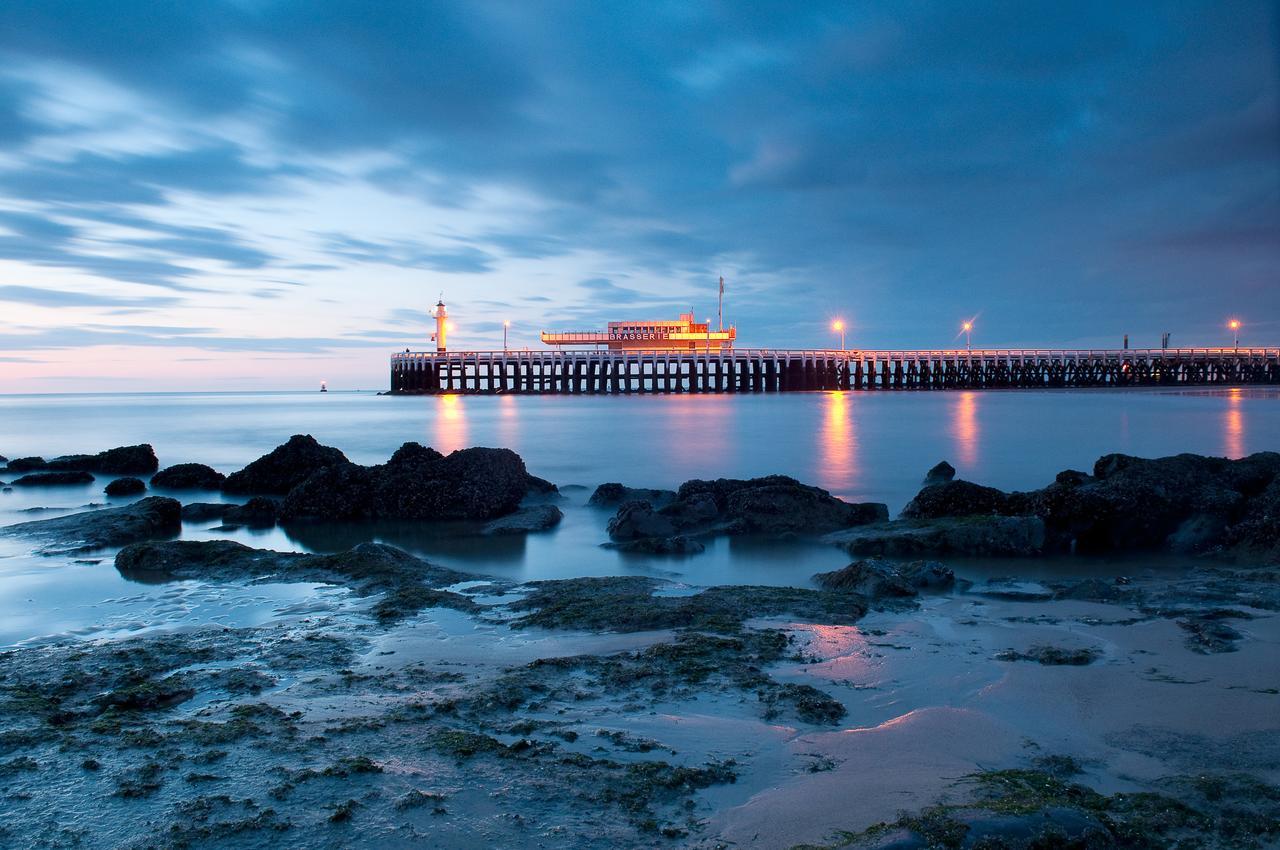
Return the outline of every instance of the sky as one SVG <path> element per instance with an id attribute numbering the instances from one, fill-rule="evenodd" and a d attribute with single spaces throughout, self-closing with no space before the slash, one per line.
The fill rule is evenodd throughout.
<path id="1" fill-rule="evenodd" d="M 1280 16 L 1276 2 L 820 2 L 470 2 L 327 0 L 6 0 L 0 4 L 0 392 L 304 389 L 385 389 L 389 351 L 429 348 L 429 309 L 442 294 L 454 319 L 450 348 L 500 348 L 505 319 L 513 347 L 540 347 L 538 331 L 594 329 L 611 320 L 714 316 L 718 276 L 726 277 L 726 313 L 744 347 L 833 346 L 832 320 L 844 319 L 850 348 L 912 348 L 956 345 L 961 321 L 973 318 L 975 346 L 1116 347 L 1127 332 L 1135 347 L 1229 343 L 1228 318 L 1242 320 L 1242 343 L 1280 345 Z"/>

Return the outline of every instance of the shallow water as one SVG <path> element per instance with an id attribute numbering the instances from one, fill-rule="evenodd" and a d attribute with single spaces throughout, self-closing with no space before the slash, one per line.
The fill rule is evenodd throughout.
<path id="1" fill-rule="evenodd" d="M 811 544 L 719 539 L 691 558 L 633 556 L 602 549 L 608 512 L 585 506 L 593 486 L 612 479 L 636 486 L 673 487 L 690 478 L 784 473 L 821 486 L 846 499 L 884 501 L 896 512 L 915 493 L 925 469 L 945 457 L 965 478 L 1009 489 L 1041 486 L 1064 467 L 1089 469 L 1097 457 L 1112 450 L 1154 456 L 1186 451 L 1233 456 L 1280 447 L 1280 389 L 905 393 L 822 393 L 747 396 L 497 397 L 385 397 L 367 393 L 157 394 L 0 396 L 0 453 L 12 457 L 82 452 L 151 441 L 163 464 L 200 460 L 230 473 L 295 433 L 310 433 L 361 463 L 381 462 L 408 439 L 447 451 L 472 445 L 510 446 L 524 457 L 530 470 L 563 486 L 565 521 L 551 533 L 496 540 L 454 537 L 411 525 L 274 529 L 263 532 L 210 532 L 213 522 L 184 527 L 184 538 L 232 537 L 250 545 L 282 550 L 335 551 L 374 538 L 465 571 L 520 580 L 643 573 L 697 584 L 807 584 L 812 573 L 841 567 L 845 560 L 835 549 Z M 0 537 L 0 645 L 55 634 L 112 635 L 128 629 L 211 623 L 250 625 L 288 615 L 308 599 L 341 605 L 343 592 L 296 585 L 206 588 L 190 584 L 149 586 L 124 581 L 111 566 L 112 551 L 92 556 L 97 564 L 34 556 L 25 540 Z M 106 502 L 102 477 L 92 485 L 0 491 L 0 525 L 53 516 Z M 216 494 L 185 494 L 184 501 L 217 499 Z"/>

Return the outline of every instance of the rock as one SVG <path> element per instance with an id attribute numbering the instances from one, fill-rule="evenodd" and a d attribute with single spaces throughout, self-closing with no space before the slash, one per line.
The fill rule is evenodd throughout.
<path id="1" fill-rule="evenodd" d="M 527 492 L 542 495 L 554 495 L 559 493 L 559 488 L 554 483 L 536 476 L 530 475 L 526 475 Z"/>
<path id="2" fill-rule="evenodd" d="M 1055 478 L 1055 483 L 1067 486 L 1079 486 L 1090 482 L 1095 479 L 1087 473 L 1076 470 L 1065 470 L 1058 473 Z"/>
<path id="3" fill-rule="evenodd" d="M 611 507 L 620 505 L 628 501 L 644 500 L 656 507 L 660 507 L 674 500 L 676 496 L 675 491 L 640 488 L 632 488 L 616 482 L 608 482 L 597 487 L 588 501 L 589 505 L 600 507 Z"/>
<path id="4" fill-rule="evenodd" d="M 643 500 L 638 500 L 624 503 L 609 521 L 607 527 L 608 534 L 614 541 L 625 541 L 649 538 L 668 538 L 675 535 L 676 525 L 670 518 L 656 512 L 650 502 Z"/>
<path id="5" fill-rule="evenodd" d="M 946 483 L 954 479 L 956 472 L 953 466 L 944 460 L 938 463 L 927 472 L 923 482 L 926 486 L 930 485 Z"/>
<path id="6" fill-rule="evenodd" d="M 383 622 L 400 619 L 426 607 L 444 606 L 474 613 L 480 606 L 464 595 L 438 589 L 477 577 L 439 567 L 385 544 L 363 543 L 345 552 L 329 555 L 286 553 L 256 549 L 231 541 L 177 541 L 133 544 L 117 553 L 115 566 L 125 578 L 147 582 L 184 579 L 195 579 L 211 582 L 226 582 L 268 578 L 330 583 L 345 586 L 357 595 L 386 594 L 371 612 Z"/>
<path id="7" fill-rule="evenodd" d="M 850 504 L 831 496 L 827 491 L 803 484 L 787 476 L 770 476 L 751 480 L 721 479 L 713 481 L 692 480 L 684 483 L 678 491 L 676 500 L 661 509 L 661 513 L 673 519 L 680 530 L 714 530 L 732 534 L 747 533 L 784 533 L 815 534 L 888 519 L 887 507 L 878 503 Z"/>
<path id="8" fill-rule="evenodd" d="M 224 522 L 229 525 L 238 526 L 246 526 L 250 528 L 267 528 L 275 525 L 279 512 L 279 507 L 275 500 L 265 497 L 254 497 L 243 505 L 232 506 L 223 516 Z"/>
<path id="9" fill-rule="evenodd" d="M 350 521 L 370 518 L 373 512 L 374 494 L 373 474 L 368 468 L 348 462 L 342 462 L 316 471 L 289 491 L 281 506 L 280 517 L 283 521 L 314 519 L 330 521 Z"/>
<path id="10" fill-rule="evenodd" d="M 705 551 L 705 545 L 696 539 L 688 536 L 678 535 L 671 537 L 650 537 L 603 544 L 604 548 L 635 554 L 662 555 L 683 555 L 696 554 Z"/>
<path id="11" fill-rule="evenodd" d="M 285 495 L 292 489 L 320 469 L 349 461 L 338 449 L 321 445 L 311 435 L 294 435 L 285 443 L 236 472 L 226 477 L 223 487 L 224 492 L 238 494 Z"/>
<path id="12" fill-rule="evenodd" d="M 46 541 L 42 551 L 49 554 L 79 552 L 102 548 L 119 546 L 178 533 L 181 527 L 181 506 L 175 499 L 152 496 L 126 506 L 84 512 L 62 517 L 15 524 L 2 530 L 7 534 L 29 536 Z"/>
<path id="13" fill-rule="evenodd" d="M 1031 661 L 1048 666 L 1085 666 L 1100 658 L 1102 654 L 1099 650 L 1085 648 L 1071 649 L 1040 645 L 1032 647 L 1025 652 L 1006 650 L 997 654 L 997 659 L 1005 661 Z"/>
<path id="14" fill-rule="evenodd" d="M 1136 600 L 1140 595 L 1137 590 L 1122 583 L 1118 580 L 1108 581 L 1096 578 L 1090 578 L 1068 583 L 1054 585 L 1054 598 L 1104 602 L 1122 602 Z"/>
<path id="15" fill-rule="evenodd" d="M 146 486 L 144 482 L 137 478 L 131 477 L 122 477 L 114 480 L 108 483 L 104 489 L 105 495 L 116 497 L 136 495 L 146 491 Z"/>
<path id="16" fill-rule="evenodd" d="M 456 451 L 445 457 L 431 449 L 410 442 L 401 447 L 385 466 L 373 468 L 374 482 L 373 517 L 405 520 L 492 519 L 515 511 L 529 490 L 530 478 L 520 457 L 510 450 L 478 447 Z"/>
<path id="17" fill-rule="evenodd" d="M 156 473 L 151 480 L 151 487 L 173 490 L 221 490 L 226 479 L 224 475 L 204 464 L 196 463 L 184 463 L 167 467 Z"/>
<path id="18" fill-rule="evenodd" d="M 18 458 L 8 461 L 7 468 L 9 472 L 23 473 L 28 472 L 42 470 L 47 467 L 46 461 L 40 457 L 25 457 L 23 458 Z"/>
<path id="19" fill-rule="evenodd" d="M 228 512 L 238 506 L 230 503 L 191 503 L 182 506 L 181 517 L 183 521 L 192 522 L 203 522 L 215 520 L 223 520 Z"/>
<path id="20" fill-rule="evenodd" d="M 827 535 L 824 540 L 839 546 L 851 554 L 890 557 L 945 556 L 1030 556 L 1042 554 L 1045 543 L 1045 524 L 1037 517 L 974 516 L 931 520 L 901 520 L 845 530 Z"/>
<path id="21" fill-rule="evenodd" d="M 901 517 L 911 519 L 932 519 L 936 518 L 999 514 L 1007 512 L 1008 497 L 1000 490 L 961 480 L 954 480 L 925 486 L 902 511 Z"/>
<path id="22" fill-rule="evenodd" d="M 490 536 L 520 534 L 549 530 L 559 524 L 563 516 L 562 511 L 555 505 L 544 504 L 522 508 L 514 513 L 491 521 L 485 525 L 481 531 L 483 535 Z"/>
<path id="23" fill-rule="evenodd" d="M 1222 621 L 1228 618 L 1240 616 L 1239 612 L 1228 611 L 1209 611 L 1191 615 L 1177 621 L 1177 625 L 1189 634 L 1185 643 L 1192 651 L 1204 654 L 1212 654 L 1238 651 L 1236 643 L 1243 638 L 1242 633 Z"/>
<path id="24" fill-rule="evenodd" d="M 873 598 L 915 596 L 919 590 L 945 590 L 955 585 L 955 576 L 953 571 L 939 563 L 931 561 L 916 561 L 905 563 L 898 563 L 875 559 L 857 561 L 837 571 L 817 574 L 814 579 L 820 587 L 829 590 L 851 591 Z"/>
<path id="25" fill-rule="evenodd" d="M 158 469 L 158 462 L 153 447 L 149 444 L 113 448 L 93 455 L 83 454 L 58 457 L 47 462 L 47 468 L 53 470 L 98 472 L 111 475 L 141 475 L 153 473 Z"/>
<path id="26" fill-rule="evenodd" d="M 93 475 L 87 472 L 59 471 L 52 471 L 48 472 L 35 472 L 20 477 L 12 482 L 12 486 L 50 486 L 71 485 L 91 483 L 95 480 Z"/>
<path id="27" fill-rule="evenodd" d="M 1280 476 L 1276 477 L 1262 492 L 1250 500 L 1240 520 L 1226 529 L 1223 536 L 1226 544 L 1234 547 L 1244 554 L 1258 555 L 1271 562 L 1280 562 Z"/>

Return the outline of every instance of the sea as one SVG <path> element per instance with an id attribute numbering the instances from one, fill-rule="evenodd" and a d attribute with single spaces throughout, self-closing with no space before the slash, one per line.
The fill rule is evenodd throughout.
<path id="1" fill-rule="evenodd" d="M 10 458 L 96 452 L 114 446 L 151 442 L 163 465 L 198 461 L 231 473 L 296 434 L 310 434 L 359 463 L 380 463 L 407 440 L 446 452 L 470 446 L 508 447 L 519 453 L 532 473 L 560 485 L 565 519 L 553 532 L 499 541 L 455 536 L 419 526 L 392 525 L 221 532 L 204 523 L 183 527 L 183 538 L 232 537 L 253 546 L 296 551 L 338 551 L 364 539 L 383 540 L 455 569 L 523 581 L 589 575 L 648 574 L 701 586 L 731 583 L 806 585 L 814 572 L 839 568 L 846 559 L 830 547 L 799 541 L 716 540 L 704 554 L 685 558 L 628 555 L 602 548 L 609 512 L 585 504 L 595 486 L 612 481 L 643 487 L 672 488 L 689 479 L 784 474 L 849 500 L 884 502 L 896 514 L 918 490 L 925 472 L 940 460 L 950 461 L 961 478 L 1005 489 L 1040 488 L 1062 469 L 1091 470 L 1097 458 L 1113 451 L 1151 457 L 1187 452 L 1231 457 L 1280 448 L 1280 388 L 1185 388 L 1181 389 L 807 393 L 742 395 L 503 396 L 382 396 L 371 392 L 181 393 L 0 395 L 0 454 Z M 312 585 L 258 583 L 231 588 L 188 582 L 149 586 L 127 581 L 114 570 L 111 551 L 78 556 L 43 556 L 22 536 L 0 535 L 0 646 L 72 635 L 101 637 L 213 623 L 252 625 L 324 604 L 342 604 L 343 589 Z M 86 486 L 0 489 L 0 526 L 130 501 L 104 497 L 105 476 Z M 183 500 L 213 501 L 220 496 L 186 494 Z"/>

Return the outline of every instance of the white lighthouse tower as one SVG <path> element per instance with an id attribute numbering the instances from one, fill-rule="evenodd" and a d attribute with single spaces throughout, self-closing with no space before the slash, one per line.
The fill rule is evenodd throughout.
<path id="1" fill-rule="evenodd" d="M 447 309 L 443 301 L 441 295 L 441 300 L 438 301 L 434 311 L 434 315 L 436 323 L 436 332 L 432 335 L 432 339 L 436 342 L 437 352 L 446 352 L 446 344 L 447 320 L 448 317 Z"/>

